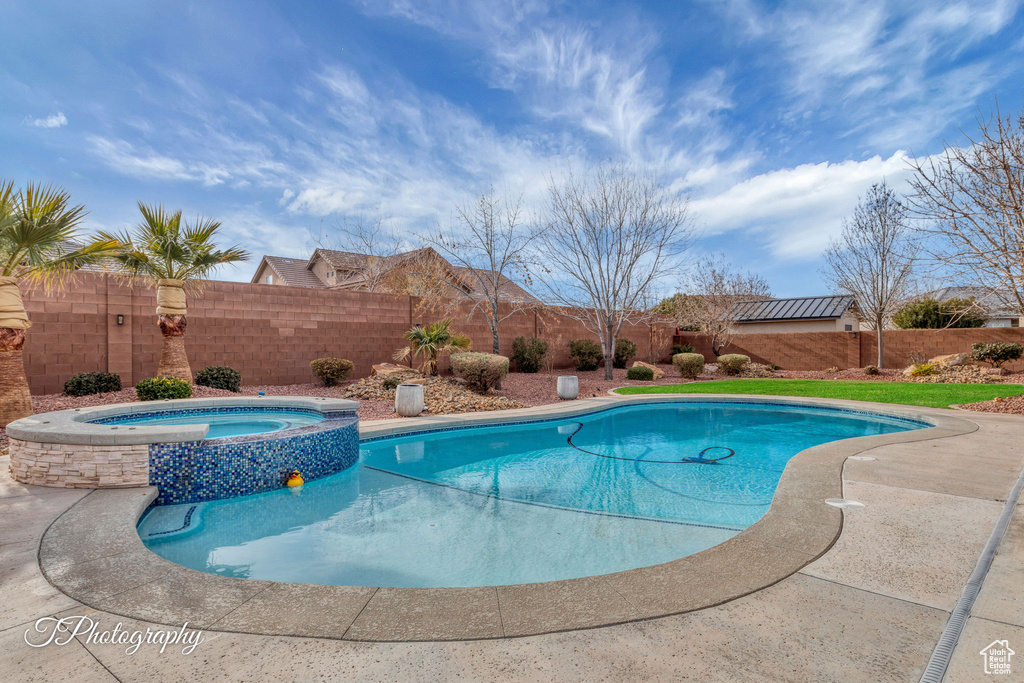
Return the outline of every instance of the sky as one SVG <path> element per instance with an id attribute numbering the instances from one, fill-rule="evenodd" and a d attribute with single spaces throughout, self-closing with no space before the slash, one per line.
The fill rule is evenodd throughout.
<path id="1" fill-rule="evenodd" d="M 959 145 L 980 110 L 1020 111 L 1024 87 L 1024 0 L 764 2 L 753 0 L 548 3 L 530 0 L 217 1 L 191 2 L 0 0 L 4 18 L 0 54 L 0 178 L 59 184 L 90 211 L 86 229 L 124 229 L 138 223 L 138 200 L 221 220 L 225 239 L 252 251 L 253 262 L 218 274 L 224 279 L 249 280 L 261 255 L 308 256 L 315 235 L 348 218 L 384 213 L 407 235 L 452 221 L 454 209 L 493 186 L 523 193 L 527 206 L 539 209 L 551 177 L 611 160 L 652 171 L 688 202 L 700 236 L 683 260 L 723 251 L 736 267 L 764 275 L 777 296 L 811 296 L 828 291 L 819 273 L 822 251 L 871 184 L 884 179 L 899 192 L 906 188 L 909 158 L 937 154 L 945 141 Z"/>

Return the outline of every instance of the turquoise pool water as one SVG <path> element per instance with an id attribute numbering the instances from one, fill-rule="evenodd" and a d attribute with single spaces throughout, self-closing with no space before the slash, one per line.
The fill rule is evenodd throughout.
<path id="1" fill-rule="evenodd" d="M 568 420 L 456 430 L 362 442 L 359 464 L 343 472 L 306 484 L 299 492 L 283 490 L 209 503 L 152 508 L 139 524 L 140 534 L 152 552 L 193 569 L 230 576 L 319 584 L 422 587 L 498 585 L 558 580 L 625 570 L 669 561 L 717 545 L 758 520 L 768 509 L 786 462 L 803 449 L 834 440 L 921 428 L 922 423 L 866 413 L 776 405 L 703 402 L 633 405 Z M 704 464 L 700 459 L 725 458 Z"/>
<path id="2" fill-rule="evenodd" d="M 312 412 L 277 410 L 217 409 L 217 412 L 185 411 L 166 411 L 103 419 L 96 421 L 104 424 L 125 425 L 181 425 L 210 424 L 206 439 L 236 437 L 303 427 L 323 421 L 323 416 Z"/>

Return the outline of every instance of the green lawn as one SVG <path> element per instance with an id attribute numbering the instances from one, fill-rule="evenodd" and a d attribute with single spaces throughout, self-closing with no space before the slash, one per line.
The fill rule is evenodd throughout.
<path id="1" fill-rule="evenodd" d="M 708 393 L 713 394 L 751 394 L 830 398 L 947 408 L 952 404 L 961 404 L 987 400 L 997 397 L 1024 394 L 1024 385 L 1018 384 L 941 384 L 877 381 L 836 380 L 752 379 L 736 379 L 671 385 L 623 387 L 616 392 L 622 394 Z"/>

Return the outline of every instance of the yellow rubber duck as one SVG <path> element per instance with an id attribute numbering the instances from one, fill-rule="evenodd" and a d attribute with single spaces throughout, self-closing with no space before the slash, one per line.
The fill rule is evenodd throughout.
<path id="1" fill-rule="evenodd" d="M 303 478 L 298 470 L 294 470 L 287 481 L 287 486 L 291 488 L 299 487 L 303 486 L 304 482 Z"/>

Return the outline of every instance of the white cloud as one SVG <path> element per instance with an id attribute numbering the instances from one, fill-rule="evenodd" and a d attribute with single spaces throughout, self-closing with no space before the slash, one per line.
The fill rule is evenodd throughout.
<path id="1" fill-rule="evenodd" d="M 66 126 L 69 123 L 66 117 L 62 112 L 58 112 L 42 118 L 26 118 L 24 122 L 28 126 L 43 128 L 57 128 Z"/>
<path id="2" fill-rule="evenodd" d="M 88 140 L 95 155 L 111 168 L 125 175 L 168 180 L 187 180 L 198 179 L 198 175 L 189 170 L 185 164 L 177 159 L 154 153 L 137 153 L 132 145 L 122 140 L 111 140 L 97 136 L 90 136 Z"/>
<path id="3" fill-rule="evenodd" d="M 706 225 L 706 233 L 712 235 L 737 230 L 755 233 L 757 238 L 766 241 L 775 256 L 781 258 L 812 258 L 818 256 L 841 227 L 842 219 L 850 215 L 860 196 L 874 183 L 884 180 L 899 193 L 904 187 L 904 182 L 911 174 L 906 153 L 900 151 L 885 159 L 877 156 L 861 161 L 806 164 L 756 175 L 718 194 L 693 201 L 691 207 L 700 222 Z"/>
<path id="4" fill-rule="evenodd" d="M 1008 26 L 1021 5 L 1021 0 L 966 0 L 938 3 L 927 0 L 838 0 L 826 3 L 792 2 L 769 10 L 750 0 L 734 0 L 716 6 L 737 25 L 747 38 L 766 45 L 765 58 L 779 63 L 789 109 L 785 114 L 793 120 L 812 115 L 849 122 L 849 134 L 861 134 L 867 144 L 875 146 L 905 146 L 925 144 L 978 103 L 975 97 L 990 90 L 1010 69 L 991 54 L 961 58 L 972 48 L 982 45 Z M 900 137 L 890 133 L 896 127 Z"/>

